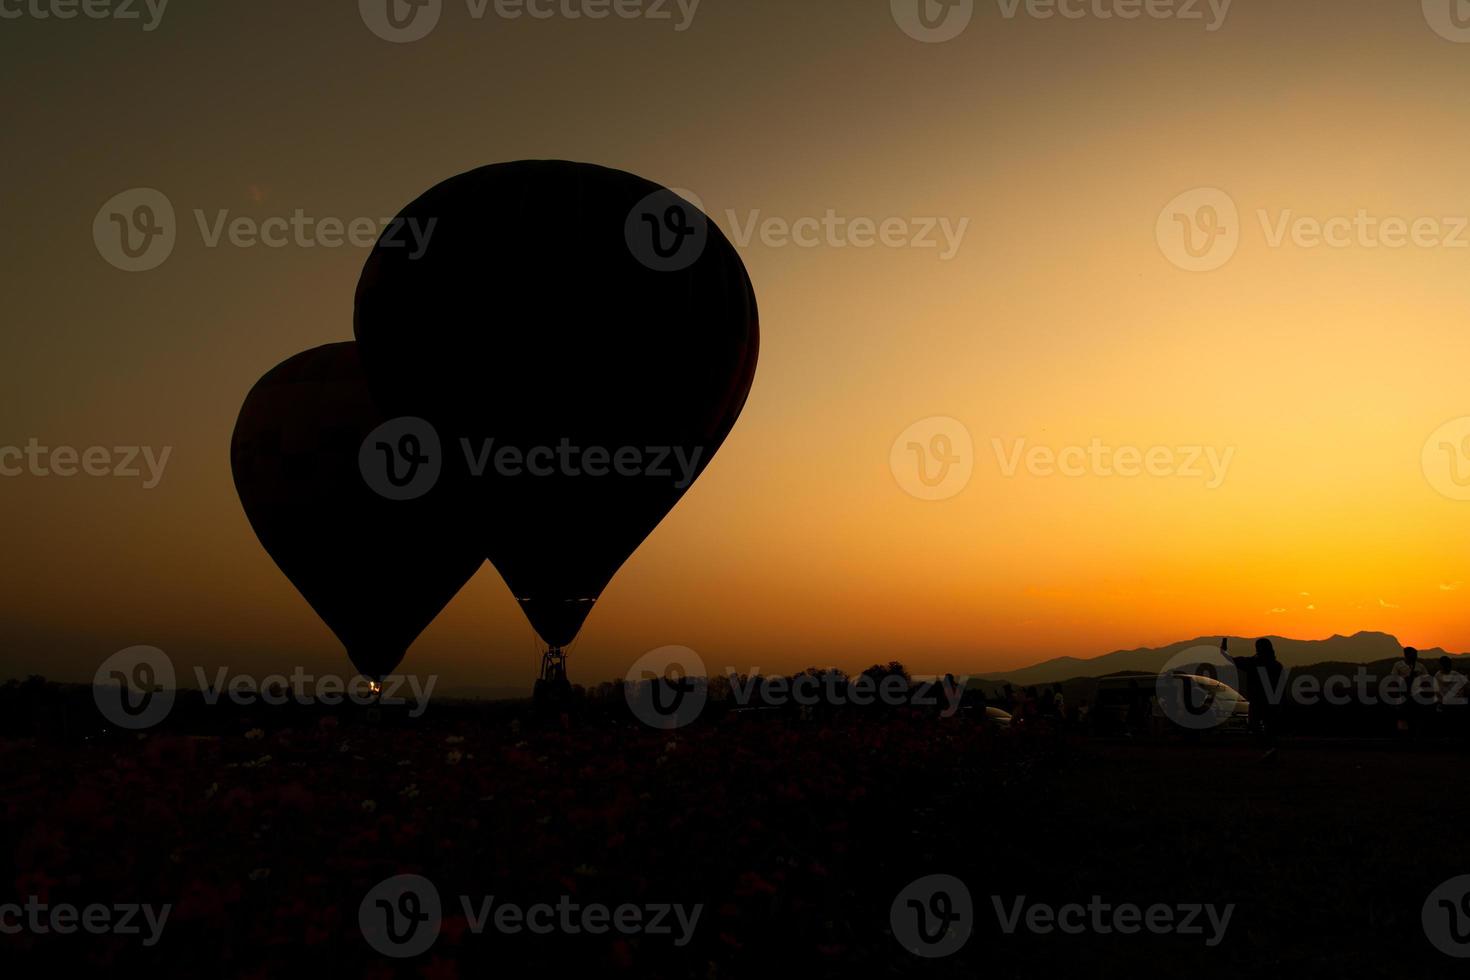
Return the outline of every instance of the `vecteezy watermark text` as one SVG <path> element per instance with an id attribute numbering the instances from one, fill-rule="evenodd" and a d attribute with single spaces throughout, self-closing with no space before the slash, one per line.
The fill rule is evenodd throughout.
<path id="1" fill-rule="evenodd" d="M 1349 213 L 1321 215 L 1300 214 L 1293 208 L 1272 209 L 1258 208 L 1254 213 L 1264 243 L 1269 249 L 1398 250 L 1407 248 L 1457 250 L 1470 248 L 1470 215 L 1383 215 L 1360 207 Z M 1187 271 L 1206 272 L 1221 268 L 1233 258 L 1239 248 L 1245 228 L 1237 204 L 1230 194 L 1216 187 L 1201 187 L 1182 193 L 1170 201 L 1159 214 L 1155 227 L 1159 248 L 1170 262 Z"/>
<path id="2" fill-rule="evenodd" d="M 491 467 L 497 475 L 507 477 L 526 475 L 537 477 L 563 476 L 600 478 L 610 476 L 672 479 L 676 488 L 686 490 L 697 476 L 703 452 L 702 447 L 662 446 L 608 448 L 604 447 L 579 447 L 564 437 L 556 446 L 538 446 L 527 449 L 510 445 L 495 446 L 494 438 L 483 440 L 477 450 L 469 439 L 462 439 L 461 444 L 471 476 L 482 477 Z"/>
<path id="3" fill-rule="evenodd" d="M 390 675 L 377 682 L 360 675 L 349 678 L 331 674 L 312 675 L 298 665 L 288 674 L 279 673 L 260 678 L 243 674 L 231 674 L 228 667 L 219 668 L 211 679 L 203 667 L 194 667 L 194 678 L 205 705 L 216 706 L 223 699 L 235 705 L 246 706 L 262 703 L 273 707 L 288 704 L 337 706 L 345 701 L 365 706 L 396 706 L 412 704 L 410 717 L 421 717 L 427 709 L 438 678 L 430 674 L 425 682 L 415 675 Z M 169 714 L 178 695 L 173 659 L 155 646 L 133 646 L 111 655 L 99 667 L 93 679 L 93 695 L 99 711 L 112 723 L 125 730 L 141 730 L 160 724 Z"/>
<path id="4" fill-rule="evenodd" d="M 675 490 L 686 490 L 698 476 L 707 457 L 702 446 L 583 446 L 564 436 L 556 444 L 526 446 L 502 443 L 493 437 L 476 440 L 462 436 L 458 442 L 469 478 L 544 479 L 555 477 L 586 479 L 632 478 L 668 481 Z M 364 481 L 378 494 L 392 500 L 411 500 L 426 495 L 437 483 L 444 468 L 444 454 L 437 430 L 426 419 L 403 417 L 384 422 L 365 438 L 359 452 L 359 465 Z"/>
<path id="5" fill-rule="evenodd" d="M 1382 675 L 1371 673 L 1366 665 L 1358 666 L 1352 674 L 1336 672 L 1323 676 L 1305 673 L 1293 675 L 1289 667 L 1276 671 L 1264 670 L 1252 659 L 1243 663 L 1208 645 L 1195 645 L 1170 656 L 1154 682 L 1154 691 L 1165 717 L 1181 727 L 1196 730 L 1219 727 L 1238 716 L 1240 691 L 1249 687 L 1253 714 L 1257 709 L 1257 699 L 1264 705 L 1311 707 L 1321 705 L 1338 708 L 1351 706 L 1401 708 L 1463 708 L 1470 704 L 1470 682 L 1456 671 L 1440 677 L 1421 671 L 1390 670 Z"/>
<path id="6" fill-rule="evenodd" d="M 743 213 L 730 208 L 724 212 L 731 242 L 743 250 L 757 243 L 767 248 L 836 249 L 904 249 L 937 250 L 940 261 L 950 261 L 958 255 L 971 224 L 971 218 L 844 215 L 829 207 L 822 215 L 778 216 L 754 208 Z M 634 205 L 626 221 L 625 234 L 631 254 L 651 270 L 668 272 L 686 269 L 700 258 L 709 241 L 709 221 L 700 196 L 686 189 L 660 189 Z"/>
<path id="7" fill-rule="evenodd" d="M 1218 447 L 1200 444 L 1162 445 L 1116 445 L 1094 436 L 1088 443 L 1056 446 L 1033 444 L 1025 437 L 1008 438 L 992 437 L 991 446 L 1000 476 L 1009 479 L 1018 476 L 1111 479 L 1151 478 L 1201 481 L 1205 489 L 1216 490 L 1225 482 L 1236 452 L 1235 446 Z M 975 470 L 976 455 L 973 437 L 965 424 L 946 415 L 923 419 L 907 427 L 890 446 L 889 467 L 900 488 L 921 500 L 940 501 L 956 496 L 969 484 Z"/>
<path id="8" fill-rule="evenodd" d="M 0 446 L 0 477 L 70 478 L 79 476 L 142 479 L 143 489 L 153 489 L 161 482 L 173 448 L 167 445 L 159 449 L 148 446 L 93 446 L 79 449 L 73 446 L 44 446 L 33 436 L 24 446 Z"/>
<path id="9" fill-rule="evenodd" d="M 1095 437 L 1086 445 L 1071 445 L 1058 448 L 1042 445 L 1029 446 L 1023 436 L 1006 442 L 999 438 L 992 438 L 992 445 L 1002 476 L 1013 478 L 1022 470 L 1034 477 L 1061 476 L 1071 478 L 1093 477 L 1130 479 L 1145 476 L 1159 478 L 1202 479 L 1206 489 L 1216 489 L 1224 483 L 1236 448 L 1193 445 L 1173 446 L 1157 445 L 1144 448 L 1136 446 L 1112 446 Z"/>
<path id="10" fill-rule="evenodd" d="M 912 680 L 895 672 L 878 676 L 869 672 L 850 677 L 841 671 L 809 672 L 792 677 L 761 675 L 759 666 L 743 674 L 728 666 L 716 684 L 728 707 L 735 709 L 832 706 L 865 708 L 878 705 L 939 710 L 939 717 L 950 718 L 959 710 L 969 677 L 948 675 L 931 680 Z M 624 697 L 631 711 L 641 722 L 660 730 L 671 730 L 693 723 L 702 713 L 711 695 L 711 683 L 702 658 L 689 647 L 670 645 L 647 652 L 631 666 L 624 679 Z"/>
<path id="11" fill-rule="evenodd" d="M 211 680 L 203 668 L 194 668 L 195 678 L 206 704 L 215 705 L 223 696 L 236 705 L 250 705 L 258 702 L 273 706 L 295 703 L 305 705 L 317 703 L 333 706 L 349 701 L 356 704 L 394 706 L 413 704 L 408 717 L 419 718 L 426 710 L 438 679 L 437 675 L 429 675 L 425 684 L 417 675 L 388 675 L 379 683 L 360 675 L 349 678 L 331 674 L 313 675 L 298 666 L 289 675 L 275 674 L 258 679 L 245 673 L 231 675 L 227 667 L 218 668 Z"/>
<path id="12" fill-rule="evenodd" d="M 1058 906 L 1029 900 L 1025 895 L 1008 896 L 992 895 L 990 899 L 1000 932 L 1008 937 L 1022 931 L 1039 935 L 1061 934 L 1130 935 L 1142 933 L 1202 937 L 1206 947 L 1214 948 L 1223 941 L 1236 905 L 1218 906 L 1205 903 L 1112 903 L 1095 894 L 1086 902 L 1069 902 Z M 895 940 L 912 954 L 928 959 L 952 955 L 965 945 L 976 928 L 976 914 L 971 894 L 962 880 L 947 874 L 931 874 L 915 880 L 901 890 L 890 907 L 890 923 Z"/>
<path id="13" fill-rule="evenodd" d="M 94 935 L 144 936 L 142 946 L 151 947 L 158 943 L 172 909 L 172 904 L 163 904 L 157 908 L 147 903 L 90 904 L 80 907 L 66 903 L 45 903 L 37 895 L 30 895 L 24 905 L 17 903 L 0 904 L 0 934 L 68 935 L 81 931 Z M 146 923 L 146 936 L 141 930 Z"/>
<path id="14" fill-rule="evenodd" d="M 794 219 L 765 215 L 758 209 L 750 211 L 743 217 L 732 208 L 726 212 L 734 243 L 741 248 L 747 248 L 756 240 L 769 249 L 793 246 L 798 248 L 869 249 L 880 247 L 890 249 L 939 249 L 938 259 L 950 262 L 958 253 L 971 223 L 971 218 L 952 219 L 948 217 L 890 217 L 882 219 L 844 216 L 829 208 L 822 217 L 807 216 Z"/>
<path id="15" fill-rule="evenodd" d="M 223 243 L 239 248 L 266 247 L 276 249 L 292 246 L 303 248 L 376 247 L 409 249 L 408 258 L 418 260 L 425 254 L 438 219 L 430 218 L 425 221 L 412 217 L 342 219 L 334 217 L 314 218 L 298 207 L 288 216 L 279 215 L 260 219 L 248 216 L 231 217 L 227 209 L 217 210 L 212 218 L 199 208 L 193 212 L 204 246 L 216 249 Z"/>
<path id="16" fill-rule="evenodd" d="M 676 903 L 618 904 L 584 903 L 564 894 L 555 901 L 524 905 L 490 896 L 459 895 L 458 900 L 468 932 L 476 936 L 491 930 L 503 935 L 533 934 L 602 935 L 613 933 L 671 938 L 674 946 L 684 947 L 691 941 L 703 911 L 703 904 L 688 906 Z M 421 876 L 404 874 L 385 879 L 367 893 L 359 906 L 359 926 L 368 945 L 383 955 L 398 958 L 417 957 L 432 947 L 440 932 L 443 918 L 443 903 L 434 882 Z"/>
<path id="17" fill-rule="evenodd" d="M 200 208 L 192 212 L 201 243 L 210 250 L 226 246 L 243 249 L 321 248 L 330 249 L 345 247 L 407 249 L 409 258 L 417 261 L 427 253 L 438 219 L 312 216 L 299 207 L 288 213 L 263 217 L 233 214 L 229 209 L 218 209 L 211 214 Z M 93 241 L 99 253 L 110 265 L 127 272 L 149 271 L 162 265 L 174 251 L 179 232 L 174 205 L 164 193 L 152 188 L 135 188 L 119 193 L 102 205 L 93 220 Z"/>
<path id="18" fill-rule="evenodd" d="M 702 0 L 464 0 L 469 19 L 478 22 L 491 15 L 502 21 L 545 21 L 554 19 L 602 21 L 610 18 L 672 23 L 675 33 L 682 33 L 690 28 Z M 445 0 L 358 0 L 361 18 L 370 31 L 381 39 L 395 43 L 411 43 L 427 37 L 437 26 L 444 12 Z"/>
<path id="19" fill-rule="evenodd" d="M 0 0 L 0 20 L 71 20 L 80 17 L 91 20 L 142 21 L 143 32 L 152 32 L 159 26 L 170 0 Z"/>
<path id="20" fill-rule="evenodd" d="M 995 894 L 991 900 L 1001 930 L 1008 936 L 1020 931 L 1043 935 L 1059 932 L 1068 935 L 1095 934 L 1099 935 L 1148 933 L 1158 935 L 1202 936 L 1206 947 L 1215 948 L 1223 939 L 1235 908 L 1235 904 L 1227 904 L 1222 909 L 1208 903 L 1152 904 L 1145 907 L 1132 903 L 1111 904 L 1094 894 L 1087 904 L 1071 903 L 1055 906 L 1040 902 L 1028 902 L 1024 895 L 1005 900 Z"/>
<path id="21" fill-rule="evenodd" d="M 741 707 L 782 707 L 792 704 L 807 707 L 819 705 L 867 707 L 877 704 L 893 706 L 942 707 L 940 717 L 950 718 L 959 709 L 969 675 L 957 677 L 948 676 L 930 683 L 915 684 L 901 676 L 889 674 L 879 679 L 866 673 L 850 678 L 838 671 L 828 671 L 818 675 L 807 673 L 791 678 L 780 676 L 764 677 L 757 666 L 742 677 L 733 667 L 727 667 L 724 675 L 729 685 L 732 703 Z"/>
<path id="22" fill-rule="evenodd" d="M 1188 23 L 1203 23 L 1206 32 L 1214 33 L 1224 25 L 1234 0 L 994 0 L 1000 15 L 1005 21 L 1013 21 L 1022 16 L 1034 20 L 1096 21 L 1173 20 Z M 977 0 L 890 0 L 894 20 L 905 33 L 916 40 L 928 43 L 940 43 L 955 39 L 969 27 L 976 12 Z"/>

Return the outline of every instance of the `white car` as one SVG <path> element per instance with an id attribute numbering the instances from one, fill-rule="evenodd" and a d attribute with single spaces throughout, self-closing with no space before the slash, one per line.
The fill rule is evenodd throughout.
<path id="1" fill-rule="evenodd" d="M 1180 727 L 1198 730 L 1215 729 L 1229 731 L 1244 731 L 1249 727 L 1249 702 L 1238 690 L 1213 677 L 1190 673 L 1170 673 L 1159 677 L 1156 682 L 1156 691 L 1169 702 L 1165 707 L 1165 716 Z M 1187 711 L 1189 716 L 1199 719 L 1195 724 L 1183 724 L 1179 716 L 1181 711 Z"/>
<path id="2" fill-rule="evenodd" d="M 1099 732 L 1119 732 L 1150 727 L 1155 719 L 1169 723 L 1176 729 L 1200 731 L 1216 730 L 1246 731 L 1249 719 L 1249 702 L 1239 691 L 1215 678 L 1191 673 L 1172 673 L 1164 675 L 1133 675 L 1106 677 L 1099 680 L 1094 711 L 1094 725 Z"/>

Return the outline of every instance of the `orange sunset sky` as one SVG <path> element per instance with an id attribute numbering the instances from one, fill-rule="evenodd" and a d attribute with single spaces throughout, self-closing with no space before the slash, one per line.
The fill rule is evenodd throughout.
<path id="1" fill-rule="evenodd" d="M 1236 0 L 1221 24 L 1168 18 L 1034 17 L 991 0 L 957 38 L 924 44 L 902 30 L 888 0 L 704 0 L 687 25 L 660 19 L 474 18 L 462 0 L 446 0 L 440 25 L 425 39 L 397 45 L 373 35 L 352 3 L 179 3 L 149 32 L 134 22 L 0 20 L 6 102 L 3 445 L 173 447 L 162 478 L 0 476 L 0 675 L 86 680 L 109 653 L 138 643 L 161 647 L 183 668 L 350 670 L 338 644 L 258 545 L 233 492 L 227 445 L 242 398 L 262 372 L 304 347 L 351 338 L 352 292 L 366 252 L 360 247 L 210 247 L 196 217 L 386 218 L 438 180 L 485 163 L 534 157 L 600 162 L 696 193 L 726 234 L 764 227 L 739 247 L 761 300 L 762 358 L 747 409 L 711 468 L 615 578 L 583 630 L 569 668 L 577 682 L 617 678 L 644 650 L 688 645 L 711 666 L 779 670 L 902 659 L 914 671 L 978 672 L 1224 632 L 1313 638 L 1374 628 L 1419 645 L 1470 651 L 1470 491 L 1456 481 L 1470 445 L 1449 422 L 1470 416 L 1470 229 L 1469 44 L 1415 2 Z M 403 670 L 440 673 L 444 686 L 530 685 L 538 646 L 498 575 L 487 565 L 412 648 Z M 1087 446 L 1210 448 L 1230 460 L 1221 477 L 1005 472 L 1014 448 Z M 177 246 L 158 269 L 128 274 L 105 262 L 92 238 L 93 216 L 118 192 L 157 188 L 177 210 Z M 936 416 L 960 421 L 973 441 L 968 485 L 945 500 L 920 500 L 890 453 L 901 433 Z M 844 219 L 965 222 L 958 249 L 785 244 L 770 228 L 831 213 Z M 1236 209 L 1234 255 L 1210 272 L 1182 269 L 1165 205 L 1196 188 L 1217 188 Z M 1419 224 L 1419 240 L 1394 246 L 1365 232 L 1314 245 L 1309 225 L 1359 215 Z"/>

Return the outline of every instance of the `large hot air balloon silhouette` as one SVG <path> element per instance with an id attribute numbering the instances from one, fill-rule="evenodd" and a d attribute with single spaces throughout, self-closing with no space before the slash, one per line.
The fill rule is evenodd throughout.
<path id="1" fill-rule="evenodd" d="M 444 181 L 405 207 L 396 227 L 427 229 L 428 244 L 421 254 L 390 228 L 369 255 L 357 288 L 354 325 L 369 383 L 386 411 L 430 420 L 446 445 L 446 473 L 484 550 L 546 645 L 542 679 L 565 683 L 563 654 L 614 574 L 708 465 L 737 419 L 752 385 L 759 346 L 757 303 L 751 281 L 734 247 L 692 202 L 650 181 L 621 171 L 562 161 L 527 161 L 483 167 Z M 500 466 L 508 449 L 526 464 Z"/>
<path id="2" fill-rule="evenodd" d="M 414 446 L 412 423 L 386 419 L 371 400 L 355 342 L 322 346 L 296 355 L 272 369 L 256 383 L 242 406 L 232 437 L 231 464 L 237 491 L 247 516 L 262 545 L 345 647 L 354 665 L 370 679 L 378 682 L 398 665 L 410 645 L 485 561 L 479 544 L 458 532 L 456 516 L 436 492 L 432 471 L 416 476 L 419 485 L 395 485 L 390 467 L 404 446 Z"/>

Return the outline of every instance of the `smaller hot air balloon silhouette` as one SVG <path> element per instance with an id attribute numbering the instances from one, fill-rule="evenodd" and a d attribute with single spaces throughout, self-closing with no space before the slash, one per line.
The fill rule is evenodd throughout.
<path id="1" fill-rule="evenodd" d="M 398 666 L 411 643 L 470 579 L 484 559 L 477 542 L 455 533 L 455 514 L 435 492 L 438 461 L 435 433 L 417 419 L 385 420 L 369 395 L 354 342 L 326 345 L 295 355 L 271 370 L 254 385 L 243 405 L 232 436 L 231 463 L 237 494 L 261 544 L 344 646 L 356 669 L 376 683 Z"/>
<path id="2" fill-rule="evenodd" d="M 753 383 L 760 342 L 754 286 L 735 248 L 693 201 L 647 179 L 617 170 L 569 161 L 524 161 L 487 166 L 444 180 L 404 208 L 398 225 L 433 229 L 422 253 L 385 234 L 366 260 L 356 294 L 354 325 L 369 383 L 385 408 L 428 419 L 451 442 L 479 454 L 481 473 L 468 475 L 461 460 L 451 478 L 469 525 L 546 646 L 541 681 L 565 687 L 564 653 L 610 580 L 706 468 L 739 417 Z M 525 465 L 505 467 L 494 464 L 504 449 Z"/>

